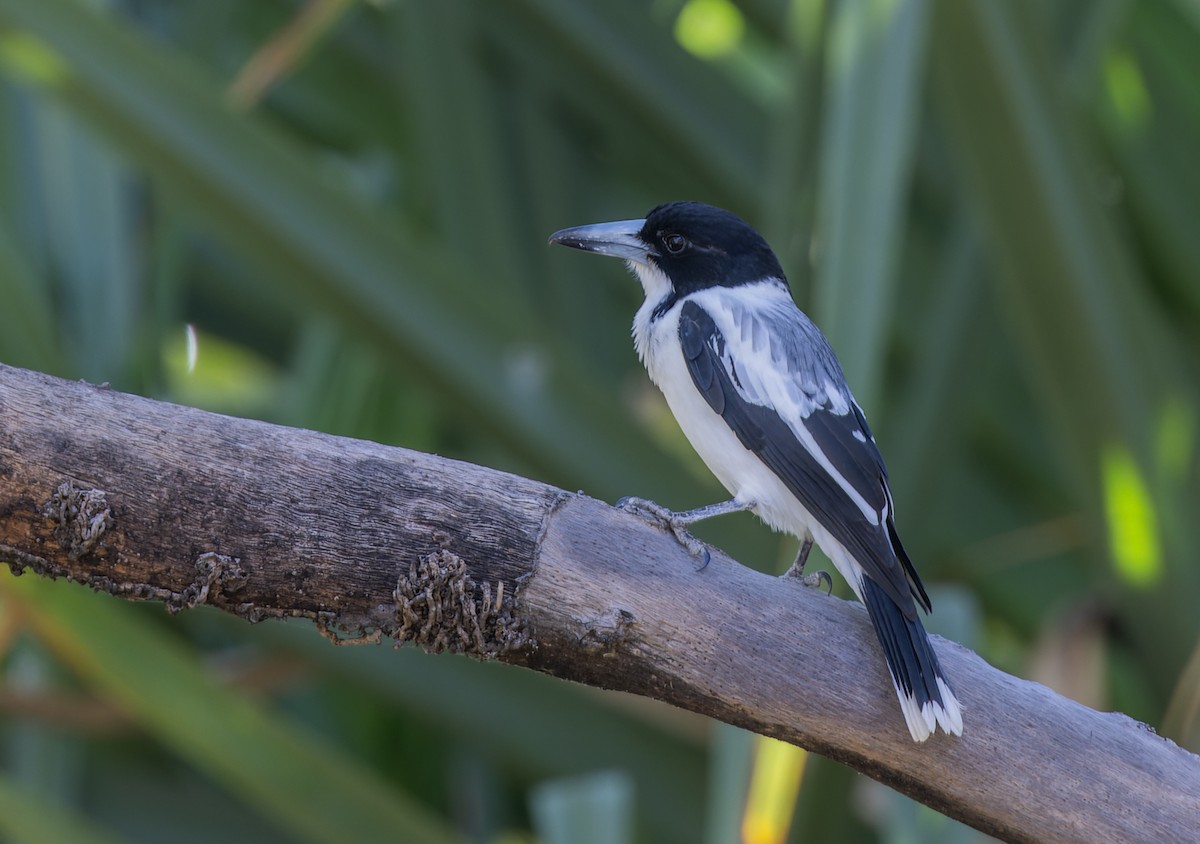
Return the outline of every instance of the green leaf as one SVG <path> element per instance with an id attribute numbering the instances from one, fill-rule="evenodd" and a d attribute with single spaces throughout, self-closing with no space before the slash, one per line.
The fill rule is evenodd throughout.
<path id="1" fill-rule="evenodd" d="M 921 110 L 920 84 L 924 62 L 928 14 L 927 0 L 872 0 L 834 4 L 826 69 L 826 105 L 818 213 L 818 263 L 815 318 L 834 346 L 858 399 L 870 415 L 879 394 L 896 280 L 896 256 L 904 232 L 916 129 Z"/>
<path id="2" fill-rule="evenodd" d="M 635 717 L 614 698 L 526 670 L 496 663 L 481 663 L 461 656 L 425 654 L 418 649 L 332 648 L 302 626 L 273 624 L 260 627 L 264 637 L 299 653 L 337 678 L 381 695 L 406 712 L 461 737 L 480 752 L 491 754 L 499 763 L 516 764 L 542 778 L 579 776 L 600 767 L 628 770 L 636 787 L 638 824 L 652 840 L 687 842 L 698 839 L 704 817 L 695 809 L 703 793 L 706 773 L 703 749 L 698 740 L 662 728 L 658 719 Z"/>
<path id="3" fill-rule="evenodd" d="M 53 373 L 61 371 L 62 361 L 56 343 L 57 334 L 54 328 L 50 297 L 47 287 L 41 284 L 29 262 L 7 230 L 0 225 L 0 300 L 6 304 L 0 310 L 0 358 L 9 364 L 33 368 Z"/>
<path id="4" fill-rule="evenodd" d="M 530 806 L 536 832 L 543 844 L 628 844 L 633 841 L 632 812 L 633 788 L 628 776 L 613 770 L 566 780 L 554 780 L 539 784 L 530 795 Z"/>
<path id="5" fill-rule="evenodd" d="M 10 844 L 62 844 L 67 841 L 73 844 L 119 844 L 123 841 L 59 804 L 48 803 L 38 795 L 19 787 L 8 778 L 0 774 L 0 837 Z"/>
<path id="6" fill-rule="evenodd" d="M 113 599 L 92 595 L 82 588 L 32 577 L 5 580 L 4 588 L 19 595 L 39 637 L 88 684 L 128 712 L 163 743 L 302 840 L 313 842 L 367 841 L 389 839 L 440 844 L 458 839 L 412 800 L 281 716 L 221 687 L 192 653 L 166 638 L 162 632 Z"/>
<path id="7" fill-rule="evenodd" d="M 713 730 L 710 745 L 709 782 L 706 810 L 705 841 L 710 844 L 739 840 L 754 758 L 755 736 L 748 731 L 725 724 L 715 724 Z"/>
<path id="8" fill-rule="evenodd" d="M 535 466 L 577 484 L 585 479 L 598 494 L 621 495 L 632 478 L 654 476 L 682 492 L 674 461 L 645 441 L 625 411 L 578 372 L 539 349 L 535 378 L 522 380 L 513 359 L 537 332 L 505 301 L 504 288 L 474 283 L 477 276 L 453 250 L 420 238 L 336 185 L 287 139 L 222 103 L 214 84 L 166 53 L 70 0 L 48 0 L 34 4 L 0 0 L 0 37 L 33 43 L 55 72 L 22 76 L 79 111 L 193 209 L 227 242 L 255 260 L 290 297 L 301 297 L 311 309 L 330 315 L 438 387 L 450 406 L 495 432 Z M 470 240 L 470 230 L 455 235 Z"/>
<path id="9" fill-rule="evenodd" d="M 1063 79 L 1050 62 L 1047 42 L 1027 4 L 968 1 L 937 5 L 933 63 L 939 105 L 988 245 L 998 262 L 997 285 L 1014 352 L 1036 389 L 1042 406 L 1034 418 L 1023 412 L 1026 426 L 1043 419 L 1056 427 L 1054 462 L 1043 471 L 1064 471 L 1082 508 L 1095 559 L 1107 561 L 1114 573 L 1118 549 L 1103 544 L 1103 538 L 1126 533 L 1108 523 L 1114 512 L 1103 502 L 1105 455 L 1115 444 L 1128 453 L 1132 470 L 1156 493 L 1153 441 L 1159 418 L 1186 388 L 1177 364 L 1182 355 L 1163 316 L 1152 308 L 1127 239 L 1097 198 L 1094 166 L 1063 96 Z M 1118 607 L 1124 621 L 1143 643 L 1157 642 L 1145 652 L 1163 677 L 1185 659 L 1191 634 L 1168 631 L 1188 616 L 1187 606 L 1200 583 L 1187 546 L 1177 545 L 1164 556 L 1175 573 L 1174 587 L 1123 595 Z M 1161 514 L 1178 503 L 1157 493 L 1138 518 L 1160 526 L 1176 519 Z M 1165 546 L 1170 534 L 1154 540 Z"/>
<path id="10" fill-rule="evenodd" d="M 1197 55 L 1195 21 L 1180 4 L 1166 3 L 1129 3 L 1127 32 L 1102 55 L 1095 95 L 1099 125 L 1122 168 L 1122 196 L 1126 196 L 1140 235 L 1146 239 L 1165 283 L 1179 302 L 1187 307 L 1193 326 L 1200 320 L 1200 284 L 1196 284 L 1196 268 L 1200 266 L 1200 242 L 1189 223 L 1200 214 L 1200 173 L 1191 165 L 1200 137 L 1200 101 L 1193 83 L 1200 71 L 1200 60 Z"/>
<path id="11" fill-rule="evenodd" d="M 1141 462 L 1150 443 L 1143 409 L 1155 406 L 1155 389 L 1145 336 L 1145 315 L 1132 299 L 1134 271 L 1124 243 L 1093 199 L 1075 130 L 1068 120 L 1057 81 L 1022 4 L 995 5 L 970 1 L 941 5 L 935 47 L 939 99 L 986 235 L 1001 264 L 1000 290 L 1016 335 L 1015 351 L 1024 356 L 1058 422 L 1075 431 L 1095 431 L 1086 437 L 1074 437 L 1070 454 L 1081 477 L 1093 480 L 1098 476 L 1097 445 L 1107 435 L 1132 443 Z M 1076 390 L 1069 400 L 1060 386 L 1069 382 Z"/>

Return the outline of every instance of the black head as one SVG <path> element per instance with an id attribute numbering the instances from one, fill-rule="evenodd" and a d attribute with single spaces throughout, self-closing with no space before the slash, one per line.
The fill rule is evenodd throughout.
<path id="1" fill-rule="evenodd" d="M 638 236 L 650 249 L 650 260 L 669 277 L 676 292 L 681 295 L 704 288 L 716 286 L 732 287 L 772 277 L 786 279 L 775 255 L 763 237 L 746 222 L 731 212 L 702 203 L 685 201 L 660 204 L 648 214 Z"/>
<path id="2" fill-rule="evenodd" d="M 762 236 L 741 218 L 725 210 L 697 202 L 673 202 L 657 206 L 643 219 L 597 224 L 562 230 L 552 235 L 550 241 L 575 248 L 626 259 L 637 272 L 649 294 L 668 280 L 676 296 L 715 286 L 732 287 L 774 277 L 787 283 L 778 260 Z M 665 278 L 663 282 L 655 282 L 654 277 Z"/>

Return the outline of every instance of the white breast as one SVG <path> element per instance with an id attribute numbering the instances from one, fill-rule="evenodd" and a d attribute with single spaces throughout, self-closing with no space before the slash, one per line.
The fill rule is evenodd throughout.
<path id="1" fill-rule="evenodd" d="M 777 476 L 754 454 L 743 446 L 733 431 L 709 405 L 693 382 L 684 360 L 678 330 L 681 302 L 651 322 L 651 315 L 657 303 L 648 302 L 639 310 L 634 322 L 635 345 L 651 379 L 661 391 L 684 434 L 705 463 L 727 490 L 738 500 L 758 502 L 754 512 L 772 527 L 803 538 L 809 531 L 813 519 Z"/>
<path id="2" fill-rule="evenodd" d="M 773 529 L 801 538 L 812 536 L 861 599 L 863 570 L 846 549 L 808 511 L 769 467 L 742 444 L 733 431 L 709 405 L 692 380 L 684 359 L 678 329 L 682 302 L 678 302 L 656 319 L 651 316 L 663 297 L 648 298 L 635 316 L 633 327 L 635 345 L 651 379 L 663 394 L 675 418 L 692 446 L 720 482 L 739 502 L 756 502 L 752 511 Z M 641 278 L 640 265 L 634 265 Z"/>

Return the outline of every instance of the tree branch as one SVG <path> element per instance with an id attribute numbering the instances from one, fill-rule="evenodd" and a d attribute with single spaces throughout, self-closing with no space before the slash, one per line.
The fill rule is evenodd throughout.
<path id="1" fill-rule="evenodd" d="M 959 739 L 938 735 L 920 746 L 909 739 L 866 616 L 860 607 L 738 565 L 718 552 L 703 571 L 671 538 L 598 501 L 486 468 L 400 449 L 202 412 L 0 365 L 0 559 L 14 570 L 67 578 L 128 599 L 163 601 L 171 611 L 205 602 L 253 621 L 286 616 L 307 616 L 336 641 L 395 638 L 513 663 L 590 685 L 638 693 L 808 748 L 845 764 L 997 837 L 1013 841 L 1187 840 L 1200 814 L 1200 759 L 1124 715 L 1092 711 L 1039 685 L 1003 674 L 963 647 L 935 638 L 939 657 L 964 706 L 965 734 Z"/>

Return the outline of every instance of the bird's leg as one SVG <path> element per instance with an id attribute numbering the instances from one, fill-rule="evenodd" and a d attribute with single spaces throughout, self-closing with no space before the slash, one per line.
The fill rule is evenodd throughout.
<path id="1" fill-rule="evenodd" d="M 795 560 L 785 575 L 799 578 L 804 585 L 810 587 L 816 587 L 824 583 L 830 595 L 832 590 L 832 580 L 828 572 L 823 570 L 805 575 L 804 570 L 808 557 L 813 545 L 813 539 L 811 535 L 806 535 L 802 542 Z"/>
<path id="2" fill-rule="evenodd" d="M 617 507 L 638 517 L 648 523 L 669 530 L 680 544 L 694 557 L 701 560 L 701 569 L 708 565 L 710 558 L 710 553 L 704 543 L 697 539 L 687 530 L 687 525 L 717 516 L 753 509 L 755 502 L 742 502 L 735 499 L 705 506 L 688 511 L 674 512 L 650 500 L 633 497 L 624 497 L 617 502 Z"/>
<path id="3" fill-rule="evenodd" d="M 795 560 L 789 570 L 797 576 L 802 575 L 813 544 L 813 539 L 811 535 L 806 535 L 803 540 L 800 546 Z"/>

